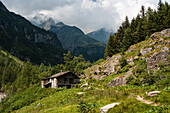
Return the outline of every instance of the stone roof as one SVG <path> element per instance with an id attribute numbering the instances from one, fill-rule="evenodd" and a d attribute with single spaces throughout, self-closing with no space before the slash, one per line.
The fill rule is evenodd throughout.
<path id="1" fill-rule="evenodd" d="M 72 73 L 73 74 L 71 71 L 67 71 L 65 72 L 57 73 L 57 74 L 50 76 L 52 77 L 43 78 L 42 80 L 46 79 L 55 78 L 62 76 L 68 73 Z M 77 77 L 79 78 L 78 75 Z"/>

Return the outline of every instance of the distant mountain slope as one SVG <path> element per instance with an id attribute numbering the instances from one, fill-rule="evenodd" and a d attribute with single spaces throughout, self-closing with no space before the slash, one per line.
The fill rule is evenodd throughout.
<path id="1" fill-rule="evenodd" d="M 46 21 L 45 21 L 38 25 L 40 27 L 46 29 L 44 30 L 49 30 L 55 33 L 56 33 L 64 48 L 68 50 L 69 51 L 71 51 L 73 55 L 77 56 L 81 54 L 85 57 L 86 60 L 95 61 L 101 58 L 103 58 L 106 45 L 103 43 L 85 35 L 82 30 L 74 26 L 70 26 L 66 25 L 62 22 L 58 22 L 56 25 L 55 22 L 52 18 L 50 18 Z"/>
<path id="2" fill-rule="evenodd" d="M 106 44 L 107 44 L 109 37 L 111 33 L 113 34 L 114 33 L 110 31 L 104 28 L 97 30 L 89 33 L 87 34 L 86 35 L 93 38 Z"/>
<path id="3" fill-rule="evenodd" d="M 51 31 L 52 31 L 56 33 L 59 39 L 62 43 L 64 48 L 72 52 L 73 54 L 74 55 L 79 56 L 77 55 L 82 54 L 85 58 L 86 60 L 95 61 L 101 58 L 103 58 L 104 53 L 105 49 L 105 44 L 94 39 L 85 35 L 80 29 L 74 26 L 72 26 L 64 25 L 63 23 L 59 23 L 54 26 L 51 26 L 50 32 Z"/>
<path id="4" fill-rule="evenodd" d="M 0 47 L 5 50 L 6 50 L 19 58 L 23 60 L 28 60 L 32 62 L 37 64 L 44 63 L 48 65 L 49 63 L 52 64 L 62 63 L 63 61 L 63 52 L 64 50 L 61 44 L 56 35 L 56 34 L 49 32 L 48 32 L 33 25 L 27 20 L 19 15 L 14 14 L 14 13 L 8 11 L 4 5 L 0 1 Z"/>

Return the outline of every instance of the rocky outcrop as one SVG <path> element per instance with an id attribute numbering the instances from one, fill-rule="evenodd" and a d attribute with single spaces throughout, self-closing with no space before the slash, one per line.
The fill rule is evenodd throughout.
<path id="1" fill-rule="evenodd" d="M 119 60 L 123 57 L 121 55 L 118 55 L 114 56 L 110 59 L 109 59 L 108 63 L 106 63 L 102 66 L 107 68 L 103 71 L 108 73 L 110 74 L 113 73 L 117 73 L 118 69 L 117 71 L 116 66 L 118 66 L 120 64 Z"/>
<path id="2" fill-rule="evenodd" d="M 127 57 L 126 61 L 127 61 L 130 66 L 133 66 L 134 64 L 133 57 L 131 56 L 132 57 Z"/>
<path id="3" fill-rule="evenodd" d="M 127 72 L 122 76 L 117 77 L 112 80 L 108 83 L 108 87 L 115 87 L 119 86 L 126 85 L 127 81 L 126 80 L 127 77 L 133 74 L 132 71 L 132 70 L 136 68 L 137 67 L 134 67 L 130 69 L 131 70 Z"/>
<path id="4" fill-rule="evenodd" d="M 143 49 L 143 47 L 140 51 L 140 52 L 143 56 L 151 52 L 152 50 L 152 48 L 147 48 Z"/>
<path id="5" fill-rule="evenodd" d="M 160 62 L 164 62 L 165 64 L 165 66 L 168 62 L 167 58 L 170 54 L 169 52 L 154 52 L 152 55 L 146 58 L 147 64 L 147 69 L 150 70 L 154 70 L 159 69 L 159 64 Z"/>

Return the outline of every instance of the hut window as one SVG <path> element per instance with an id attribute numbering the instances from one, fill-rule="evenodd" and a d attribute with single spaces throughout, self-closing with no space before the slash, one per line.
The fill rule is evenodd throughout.
<path id="1" fill-rule="evenodd" d="M 64 78 L 64 83 L 67 83 L 67 78 Z"/>

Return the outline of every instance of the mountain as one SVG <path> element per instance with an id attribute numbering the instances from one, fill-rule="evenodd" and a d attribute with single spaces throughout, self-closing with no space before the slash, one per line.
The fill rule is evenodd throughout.
<path id="1" fill-rule="evenodd" d="M 106 44 L 107 44 L 110 34 L 113 34 L 113 32 L 108 30 L 104 28 L 100 29 L 96 31 L 91 32 L 87 34 L 86 35 L 93 38 Z"/>
<path id="2" fill-rule="evenodd" d="M 46 30 L 52 31 L 52 32 L 56 33 L 63 46 L 66 50 L 71 51 L 71 53 L 75 56 L 77 56 L 81 54 L 85 57 L 86 60 L 95 61 L 101 58 L 103 58 L 106 45 L 103 43 L 85 35 L 82 30 L 75 26 L 70 26 L 66 25 L 62 22 L 59 22 L 55 24 L 55 21 L 51 18 L 50 18 L 46 21 L 45 21 L 38 25 L 40 27 Z"/>
<path id="3" fill-rule="evenodd" d="M 62 63 L 63 61 L 63 56 L 64 50 L 61 43 L 58 39 L 56 34 L 42 29 L 33 25 L 27 20 L 21 16 L 8 11 L 6 7 L 0 1 L 0 46 L 3 50 L 7 50 L 9 52 L 13 55 L 16 56 L 22 60 L 28 60 L 34 63 L 38 64 L 43 63 L 47 65 L 50 64 L 55 64 Z"/>
<path id="4" fill-rule="evenodd" d="M 50 31 L 55 32 L 57 35 L 59 39 L 62 43 L 63 47 L 72 53 L 73 53 L 73 55 L 77 56 L 81 54 L 85 57 L 86 60 L 95 61 L 101 58 L 103 58 L 104 53 L 105 49 L 105 44 L 90 37 L 86 36 L 83 32 L 83 31 L 78 28 L 74 26 L 63 25 L 65 24 L 61 22 L 59 24 L 58 22 L 55 26 L 51 26 L 51 27 Z"/>
<path id="5" fill-rule="evenodd" d="M 43 23 L 39 24 L 39 27 L 44 28 L 46 30 L 50 30 L 51 26 L 54 25 L 55 25 L 55 21 L 51 18 L 47 19 L 49 20 L 42 22 Z"/>

